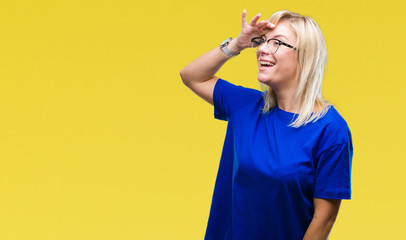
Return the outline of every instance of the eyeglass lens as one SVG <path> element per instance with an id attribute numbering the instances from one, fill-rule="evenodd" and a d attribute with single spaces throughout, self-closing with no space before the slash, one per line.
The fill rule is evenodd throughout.
<path id="1" fill-rule="evenodd" d="M 280 45 L 279 41 L 275 40 L 270 40 L 266 41 L 258 41 L 252 42 L 252 47 L 255 48 L 259 47 L 261 45 L 265 42 L 267 42 L 267 45 L 270 50 L 273 54 L 276 53 Z"/>

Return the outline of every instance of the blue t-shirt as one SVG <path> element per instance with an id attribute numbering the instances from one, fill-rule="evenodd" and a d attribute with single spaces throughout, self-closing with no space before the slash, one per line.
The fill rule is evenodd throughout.
<path id="1" fill-rule="evenodd" d="M 289 127 L 290 122 L 297 118 L 297 114 L 287 112 L 277 107 L 264 114 L 261 111 L 264 105 L 263 92 L 234 85 L 220 78 L 215 86 L 213 97 L 215 118 L 228 121 L 227 131 L 214 190 L 211 208 L 205 238 L 207 240 L 233 239 L 250 240 L 297 240 L 302 239 L 312 219 L 314 212 L 313 198 L 338 199 L 351 199 L 351 168 L 353 152 L 351 133 L 347 124 L 332 105 L 326 114 L 316 122 L 307 124 L 299 128 Z"/>

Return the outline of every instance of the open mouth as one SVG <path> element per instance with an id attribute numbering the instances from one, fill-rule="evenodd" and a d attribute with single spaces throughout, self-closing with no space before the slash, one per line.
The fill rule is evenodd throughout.
<path id="1" fill-rule="evenodd" d="M 274 66 L 276 64 L 274 63 L 269 61 L 265 61 L 261 60 L 258 62 L 260 63 L 260 67 L 263 68 L 270 68 Z"/>

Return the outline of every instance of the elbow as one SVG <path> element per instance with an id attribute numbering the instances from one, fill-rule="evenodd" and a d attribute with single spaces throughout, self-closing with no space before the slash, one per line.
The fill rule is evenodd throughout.
<path id="1" fill-rule="evenodd" d="M 336 217 L 331 217 L 327 219 L 326 218 L 325 222 L 329 229 L 330 229 L 334 226 L 336 219 Z"/>
<path id="2" fill-rule="evenodd" d="M 189 83 L 187 75 L 187 72 L 184 67 L 180 72 L 180 77 L 182 81 L 185 86 L 188 86 Z"/>

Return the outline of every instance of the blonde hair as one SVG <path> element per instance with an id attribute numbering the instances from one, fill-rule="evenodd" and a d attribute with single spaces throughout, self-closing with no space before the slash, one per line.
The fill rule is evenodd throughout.
<path id="1" fill-rule="evenodd" d="M 296 72 L 296 78 L 299 84 L 294 98 L 299 100 L 299 114 L 296 120 L 289 125 L 296 128 L 305 125 L 310 122 L 315 122 L 326 114 L 331 104 L 330 102 L 322 98 L 321 94 L 322 88 L 322 81 L 324 72 L 324 68 L 327 63 L 327 50 L 325 40 L 321 31 L 318 25 L 312 18 L 300 15 L 289 11 L 283 10 L 274 13 L 268 20 L 275 25 L 279 22 L 287 23 L 295 33 L 297 37 L 297 41 L 295 45 L 297 49 L 298 64 Z M 276 107 L 277 101 L 275 93 L 271 88 L 261 83 L 264 90 L 265 105 L 262 111 L 265 113 Z M 315 107 L 319 109 L 312 114 Z"/>

